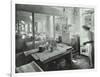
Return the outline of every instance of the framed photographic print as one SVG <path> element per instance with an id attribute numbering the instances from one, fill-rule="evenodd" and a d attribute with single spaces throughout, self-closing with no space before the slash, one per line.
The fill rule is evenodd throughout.
<path id="1" fill-rule="evenodd" d="M 14 74 L 18 74 L 23 73 L 21 74 L 27 73 L 44 72 L 59 71 L 63 71 L 87 69 L 94 69 L 95 67 L 94 52 L 95 54 L 94 47 L 94 14 L 95 10 L 94 8 L 84 7 L 69 6 L 49 5 L 42 5 L 36 4 L 20 3 L 12 2 L 12 27 L 12 40 L 13 38 L 12 45 L 12 71 Z"/>

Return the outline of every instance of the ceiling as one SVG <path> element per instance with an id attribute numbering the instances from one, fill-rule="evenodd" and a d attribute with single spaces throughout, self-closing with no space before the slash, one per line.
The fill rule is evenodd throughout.
<path id="1" fill-rule="evenodd" d="M 20 4 L 16 4 L 16 10 L 25 11 L 30 12 L 39 13 L 51 15 L 57 15 L 55 16 L 60 15 L 64 14 L 63 13 L 62 10 L 64 9 L 60 7 L 59 8 L 57 7 L 50 6 L 36 5 L 30 5 Z"/>

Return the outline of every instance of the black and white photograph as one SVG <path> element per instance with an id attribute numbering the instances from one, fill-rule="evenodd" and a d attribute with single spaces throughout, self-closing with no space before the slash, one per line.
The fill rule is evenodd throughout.
<path id="1" fill-rule="evenodd" d="M 94 8 L 84 7 L 78 7 L 58 6 L 43 5 L 25 4 L 15 4 L 15 25 L 12 26 L 15 26 L 15 51 L 12 52 L 15 52 L 15 73 L 27 73 L 42 72 L 59 71 L 63 71 L 88 69 L 94 69 L 95 67 L 95 61 L 94 40 L 94 30 L 95 24 L 94 19 L 95 21 L 94 13 L 95 15 L 95 10 Z"/>

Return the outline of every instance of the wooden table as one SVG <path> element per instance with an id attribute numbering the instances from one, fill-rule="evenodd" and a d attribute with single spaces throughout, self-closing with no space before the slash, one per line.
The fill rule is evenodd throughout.
<path id="1" fill-rule="evenodd" d="M 32 57 L 35 59 L 37 62 L 41 62 L 40 66 L 44 68 L 46 66 L 46 64 L 48 64 L 51 63 L 53 61 L 57 60 L 57 59 L 59 60 L 59 58 L 64 57 L 69 60 L 70 63 L 71 63 L 71 49 L 73 48 L 71 46 L 68 46 L 64 44 L 57 44 L 57 48 L 53 50 L 51 53 L 49 50 L 46 50 L 42 52 L 37 52 L 37 53 L 31 54 Z M 67 55 L 67 56 L 66 56 Z M 43 66 L 44 66 L 44 67 Z"/>

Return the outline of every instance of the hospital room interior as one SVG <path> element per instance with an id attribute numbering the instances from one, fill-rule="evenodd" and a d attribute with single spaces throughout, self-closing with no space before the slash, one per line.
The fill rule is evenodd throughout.
<path id="1" fill-rule="evenodd" d="M 15 72 L 18 73 L 34 72 L 49 71 L 71 70 L 84 69 L 92 69 L 95 67 L 94 58 L 94 10 L 93 8 L 75 7 L 71 7 L 55 6 L 37 5 L 17 4 L 15 6 L 16 10 L 15 11 L 15 56 Z"/>

